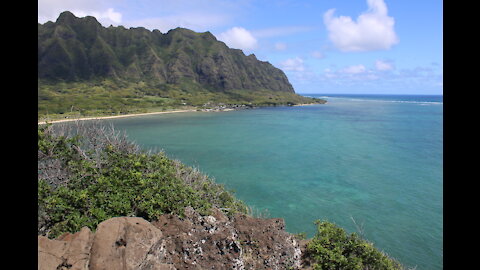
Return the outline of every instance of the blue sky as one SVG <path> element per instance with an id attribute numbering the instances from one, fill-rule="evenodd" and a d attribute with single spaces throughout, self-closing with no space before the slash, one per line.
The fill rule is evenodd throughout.
<path id="1" fill-rule="evenodd" d="M 105 27 L 109 25 L 131 27 L 141 26 L 151 30 L 158 29 L 164 33 L 176 27 L 184 27 L 199 32 L 209 31 L 230 47 L 242 49 L 246 55 L 254 53 L 260 61 L 268 61 L 285 72 L 297 93 L 345 93 L 400 94 L 443 94 L 443 2 L 439 0 L 306 0 L 239 0 L 235 1 L 219 0 L 139 0 L 135 1 L 125 0 L 38 0 L 38 22 L 43 23 L 49 20 L 55 21 L 61 11 L 69 10 L 79 17 L 88 15 L 95 16 Z"/>

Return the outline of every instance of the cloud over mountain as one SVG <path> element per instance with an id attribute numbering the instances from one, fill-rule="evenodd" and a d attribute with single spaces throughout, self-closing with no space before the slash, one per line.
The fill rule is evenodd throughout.
<path id="1" fill-rule="evenodd" d="M 226 43 L 229 47 L 239 49 L 246 50 L 253 49 L 257 47 L 257 41 L 253 35 L 249 31 L 244 28 L 240 27 L 234 27 L 222 33 L 217 36 L 218 39 Z"/>
<path id="2" fill-rule="evenodd" d="M 295 58 L 291 58 L 284 61 L 280 63 L 281 68 L 286 71 L 300 71 L 300 72 L 305 70 L 304 62 L 302 58 L 296 57 Z"/>

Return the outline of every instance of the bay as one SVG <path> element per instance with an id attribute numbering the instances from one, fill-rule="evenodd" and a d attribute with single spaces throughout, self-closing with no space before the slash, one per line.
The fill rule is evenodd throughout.
<path id="1" fill-rule="evenodd" d="M 167 155 L 199 169 L 230 189 L 235 190 L 236 196 L 264 216 L 285 218 L 287 231 L 294 233 L 306 232 L 309 238 L 315 234 L 314 220 L 318 219 L 331 221 L 351 232 L 359 232 L 376 246 L 407 266 L 419 269 L 443 269 L 443 96 L 354 95 L 304 94 L 308 96 L 326 98 L 328 104 L 290 107 L 276 107 L 224 112 L 199 112 L 155 115 L 109 120 L 119 130 L 124 130 L 130 138 L 146 149 L 163 149 Z"/>

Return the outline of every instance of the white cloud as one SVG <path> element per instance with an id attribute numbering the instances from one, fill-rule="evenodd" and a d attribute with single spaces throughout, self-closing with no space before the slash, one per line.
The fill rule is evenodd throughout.
<path id="1" fill-rule="evenodd" d="M 374 73 L 370 72 L 369 72 L 362 78 L 365 80 L 376 80 L 380 79 L 380 76 Z"/>
<path id="2" fill-rule="evenodd" d="M 173 29 L 179 27 L 187 28 L 196 31 L 200 32 L 209 31 L 211 28 L 223 25 L 228 21 L 228 17 L 224 15 L 219 14 L 199 13 L 192 12 L 190 13 L 184 13 L 153 18 L 149 18 L 138 20 L 126 22 L 127 25 L 133 27 L 144 27 L 151 30 L 157 29 L 163 32 L 168 32 L 168 30 Z"/>
<path id="3" fill-rule="evenodd" d="M 226 43 L 229 47 L 239 49 L 246 50 L 253 49 L 257 47 L 257 41 L 251 33 L 247 30 L 241 27 L 234 27 L 222 33 L 217 36 L 218 39 Z"/>
<path id="4" fill-rule="evenodd" d="M 327 78 L 334 78 L 338 76 L 333 72 L 332 71 L 330 68 L 326 68 L 325 70 L 324 68 L 324 76 Z"/>
<path id="5" fill-rule="evenodd" d="M 374 93 L 374 92 L 383 93 L 388 90 L 394 93 L 421 93 L 417 91 L 422 88 L 423 93 L 433 92 L 434 93 L 443 93 L 443 75 L 436 70 L 430 68 L 429 65 L 408 69 L 394 69 L 390 72 L 383 72 L 376 69 L 375 66 L 370 67 L 358 64 L 344 67 L 339 67 L 332 65 L 321 70 L 317 70 L 312 74 L 308 74 L 308 65 L 306 70 L 302 72 L 290 72 L 289 78 L 294 86 L 303 85 L 310 87 L 315 92 L 320 84 L 323 89 L 335 89 L 347 92 Z"/>
<path id="6" fill-rule="evenodd" d="M 260 38 L 266 38 L 282 36 L 289 35 L 301 32 L 309 31 L 313 28 L 309 27 L 301 26 L 286 26 L 284 27 L 277 27 L 261 29 L 253 30 L 252 33 L 255 37 Z"/>
<path id="7" fill-rule="evenodd" d="M 73 12 L 75 16 L 80 17 L 91 16 L 95 17 L 98 21 L 105 25 L 115 24 L 116 25 L 120 24 L 122 21 L 122 14 L 118 12 L 115 12 L 113 8 L 109 8 L 105 11 L 84 11 L 80 10 L 76 11 L 71 11 Z"/>
<path id="8" fill-rule="evenodd" d="M 336 79 L 340 82 L 348 82 L 357 81 L 355 82 L 364 81 L 371 81 L 380 79 L 380 77 L 375 71 L 368 69 L 362 64 L 354 65 L 345 67 L 341 69 L 333 70 L 330 68 L 326 68 L 323 73 L 319 78 L 324 79 L 322 80 Z"/>
<path id="9" fill-rule="evenodd" d="M 163 32 L 179 27 L 188 28 L 198 32 L 211 31 L 215 31 L 217 27 L 224 27 L 227 23 L 231 22 L 233 18 L 241 16 L 245 11 L 246 5 L 245 1 L 201 0 L 149 0 L 135 1 L 101 0 L 38 0 L 38 22 L 43 23 L 56 20 L 61 12 L 66 11 L 70 11 L 78 17 L 93 16 L 103 25 L 108 27 L 110 24 L 117 25 L 122 25 L 126 27 L 144 27 L 151 30 L 158 29 Z M 128 15 L 125 10 L 129 10 Z"/>
<path id="10" fill-rule="evenodd" d="M 80 1 L 72 0 L 38 0 L 38 23 L 44 23 L 48 21 L 56 21 L 56 20 L 61 12 L 68 11 L 72 12 L 77 17 L 93 16 L 101 23 L 105 26 L 109 26 L 111 24 L 117 25 L 122 22 L 122 14 L 113 8 L 115 1 L 112 2 L 103 0 L 84 0 Z"/>
<path id="11" fill-rule="evenodd" d="M 213 32 L 223 31 L 235 18 L 242 17 L 248 8 L 248 1 L 203 0 L 143 0 L 139 1 L 126 1 L 131 3 L 125 4 L 139 10 L 136 17 L 124 22 L 131 27 L 144 27 L 151 30 L 157 29 L 164 33 L 172 29 L 179 27 L 187 28 L 197 32 L 203 32 L 208 31 Z M 142 13 L 147 15 L 137 17 Z M 114 1 L 112 0 L 103 0 L 106 1 Z M 118 2 L 123 1 L 114 0 Z"/>
<path id="12" fill-rule="evenodd" d="M 358 17 L 356 23 L 351 17 L 345 16 L 334 17 L 335 8 L 328 10 L 324 15 L 324 22 L 327 28 L 329 34 L 329 38 L 338 50 L 346 52 L 355 52 L 381 50 L 387 50 L 399 42 L 399 40 L 394 30 L 394 18 L 387 15 L 387 7 L 383 0 L 367 0 L 369 9 Z"/>
<path id="13" fill-rule="evenodd" d="M 321 59 L 325 57 L 324 54 L 318 51 L 313 51 L 311 54 L 314 58 Z"/>
<path id="14" fill-rule="evenodd" d="M 298 57 L 294 57 L 296 58 L 291 58 L 284 61 L 280 63 L 281 70 L 282 69 L 286 71 L 297 71 L 301 72 L 305 70 L 304 62 L 302 58 Z"/>
<path id="15" fill-rule="evenodd" d="M 392 70 L 394 69 L 394 65 L 391 63 L 386 61 L 378 60 L 375 62 L 375 66 L 377 70 L 381 71 L 385 71 Z"/>
<path id="16" fill-rule="evenodd" d="M 365 66 L 360 64 L 361 65 L 357 65 L 349 66 L 341 70 L 342 73 L 353 74 L 357 74 L 366 72 L 366 70 Z"/>
<path id="17" fill-rule="evenodd" d="M 275 49 L 281 51 L 285 50 L 287 49 L 287 45 L 286 44 L 281 42 L 277 42 L 276 44 L 275 42 Z"/>

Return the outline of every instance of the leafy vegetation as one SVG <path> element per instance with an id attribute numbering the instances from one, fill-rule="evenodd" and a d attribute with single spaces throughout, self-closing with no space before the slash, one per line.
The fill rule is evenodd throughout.
<path id="1" fill-rule="evenodd" d="M 356 233 L 347 234 L 345 230 L 337 226 L 333 223 L 318 220 L 314 223 L 317 225 L 317 232 L 313 239 L 311 239 L 307 245 L 307 256 L 313 263 L 313 268 L 316 270 L 344 269 L 359 270 L 371 269 L 386 270 L 399 270 L 404 268 L 399 263 L 374 247 L 372 243 L 360 238 Z"/>
<path id="2" fill-rule="evenodd" d="M 233 197 L 232 193 L 195 169 L 168 158 L 161 152 L 156 153 L 143 151 L 135 144 L 127 140 L 125 136 L 118 133 L 112 127 L 107 128 L 98 124 L 78 124 L 74 125 L 46 125 L 38 128 L 38 201 L 39 213 L 38 232 L 49 237 L 55 237 L 65 232 L 75 232 L 86 226 L 93 230 L 101 222 L 114 216 L 138 216 L 150 221 L 165 213 L 172 213 L 182 216 L 185 207 L 191 206 L 202 214 L 208 214 L 213 205 L 231 215 L 236 212 L 246 213 L 247 209 L 242 202 Z"/>

